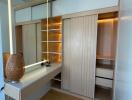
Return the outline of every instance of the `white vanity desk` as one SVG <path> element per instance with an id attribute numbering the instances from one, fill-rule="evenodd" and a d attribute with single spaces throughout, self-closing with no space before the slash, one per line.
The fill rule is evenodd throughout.
<path id="1" fill-rule="evenodd" d="M 41 67 L 41 65 L 34 66 L 36 67 L 40 67 L 34 70 L 29 72 L 25 72 L 25 74 L 22 78 L 19 83 L 5 83 L 5 88 L 4 90 L 6 95 L 11 97 L 15 99 L 16 100 L 30 100 L 30 99 L 34 100 L 38 100 L 38 98 L 39 98 L 45 94 L 50 88 L 50 80 L 54 78 L 57 74 L 61 72 L 61 64 L 51 64 L 51 66 L 49 67 L 44 67 L 46 66 Z"/>

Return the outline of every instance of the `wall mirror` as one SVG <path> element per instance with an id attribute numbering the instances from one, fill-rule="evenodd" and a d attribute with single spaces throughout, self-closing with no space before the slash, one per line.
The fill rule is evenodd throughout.
<path id="1" fill-rule="evenodd" d="M 47 49 L 42 43 L 42 37 L 45 38 L 47 38 L 48 27 L 47 26 L 48 21 L 48 17 L 51 17 L 51 10 L 52 0 L 10 0 L 12 1 L 11 3 L 12 5 L 10 10 L 11 12 L 10 14 L 13 16 L 11 20 L 10 18 L 10 42 L 11 48 L 10 52 L 15 53 L 20 53 L 22 54 L 24 58 L 25 66 L 29 66 L 35 64 L 43 62 L 44 60 L 48 60 L 48 58 L 43 56 L 42 48 L 43 49 L 45 49 L 47 53 Z M 42 30 L 42 21 L 46 22 L 45 23 L 45 28 L 46 29 Z M 42 32 L 43 30 L 46 35 L 42 35 Z M 12 40 L 14 41 L 11 41 Z"/>

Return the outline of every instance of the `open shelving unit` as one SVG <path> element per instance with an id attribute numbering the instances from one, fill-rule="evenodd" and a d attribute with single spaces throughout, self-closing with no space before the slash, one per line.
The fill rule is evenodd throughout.
<path id="1" fill-rule="evenodd" d="M 45 59 L 51 61 L 49 62 L 57 63 L 61 63 L 62 57 L 62 35 L 61 31 L 62 25 L 62 21 L 60 16 L 56 16 L 58 17 L 51 17 L 47 19 L 43 19 L 41 22 L 41 27 L 42 39 L 41 43 L 42 41 L 42 59 Z"/>
<path id="2" fill-rule="evenodd" d="M 61 81 L 62 83 L 61 77 L 61 73 L 59 73 L 59 74 L 55 76 L 52 80 L 52 87 L 59 89 L 61 89 Z"/>
<path id="3" fill-rule="evenodd" d="M 48 60 L 52 63 L 61 63 L 62 59 L 62 20 L 60 16 L 56 16 L 58 17 L 51 17 L 47 19 L 43 19 L 41 22 L 41 26 L 42 40 L 41 42 L 42 46 L 42 59 L 44 59 Z M 52 87 L 57 88 L 59 88 L 60 90 L 61 86 L 61 73 L 58 74 L 58 75 L 53 78 L 51 82 L 52 86 Z"/>
<path id="4" fill-rule="evenodd" d="M 113 85 L 114 79 L 115 60 L 116 50 L 117 32 L 118 16 L 118 12 L 111 12 L 109 13 L 99 14 L 98 16 L 98 20 L 97 22 L 98 26 L 97 35 L 97 46 L 96 63 L 96 84 L 95 93 L 95 97 L 100 99 L 102 100 L 106 100 L 103 98 L 108 97 L 109 97 L 109 100 L 112 100 Z"/>

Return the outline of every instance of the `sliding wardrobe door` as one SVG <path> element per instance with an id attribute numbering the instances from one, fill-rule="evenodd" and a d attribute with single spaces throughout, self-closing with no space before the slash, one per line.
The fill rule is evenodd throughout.
<path id="1" fill-rule="evenodd" d="M 25 65 L 27 65 L 31 64 L 36 63 L 36 24 L 26 24 L 28 25 L 24 25 L 22 26 L 23 36 L 23 53 L 24 57 Z"/>
<path id="2" fill-rule="evenodd" d="M 97 31 L 97 15 L 90 15 L 92 16 L 75 17 L 77 18 L 65 19 L 64 22 L 64 54 L 63 79 L 63 84 L 62 82 L 63 89 L 69 90 L 71 92 L 85 96 L 92 98 L 94 98 L 95 77 L 95 72 L 96 54 L 96 49 Z"/>
<path id="3" fill-rule="evenodd" d="M 83 54 L 82 59 L 82 70 L 81 68 L 82 76 L 82 82 L 81 80 L 82 84 L 81 83 L 82 87 L 82 94 L 85 96 L 92 98 L 94 98 L 95 82 L 95 72 L 96 68 L 95 70 L 96 66 L 96 51 L 97 35 L 97 17 L 98 19 L 97 15 L 92 15 L 90 16 L 85 16 L 84 19 L 84 25 L 83 29 L 84 28 L 82 36 L 83 37 L 82 41 L 83 39 L 82 46 L 83 49 L 82 56 Z"/>
<path id="4" fill-rule="evenodd" d="M 70 32 L 71 28 L 69 27 L 71 27 L 70 22 L 71 24 L 70 19 L 65 19 L 63 23 L 64 23 L 63 26 L 63 30 L 64 28 L 63 33 L 64 33 L 63 36 L 64 37 L 63 40 L 63 45 L 64 43 L 63 48 L 63 53 L 64 51 L 63 56 L 63 63 L 64 67 L 63 65 L 62 78 L 62 88 L 69 91 L 70 89 L 70 70 L 71 62 L 70 64 L 71 52 L 71 36 Z"/>
<path id="5" fill-rule="evenodd" d="M 71 37 L 71 54 L 70 61 L 71 59 L 70 65 L 71 63 L 70 68 L 70 91 L 75 93 L 83 95 L 82 92 L 82 69 L 83 65 L 82 67 L 83 55 L 82 56 L 83 51 L 82 53 L 83 48 L 82 45 L 83 47 L 82 43 L 83 45 L 82 41 L 83 42 L 84 26 L 84 17 L 79 17 L 75 18 L 72 18 L 71 21 L 71 31 L 70 35 L 71 33 L 70 39 Z"/>

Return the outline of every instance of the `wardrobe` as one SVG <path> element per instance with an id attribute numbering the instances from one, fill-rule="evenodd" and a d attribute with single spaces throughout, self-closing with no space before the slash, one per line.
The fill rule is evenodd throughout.
<path id="1" fill-rule="evenodd" d="M 103 91 L 107 90 L 110 91 L 109 96 L 111 96 L 113 87 L 114 77 L 115 60 L 116 50 L 117 30 L 117 18 L 118 13 L 116 12 L 107 12 L 109 13 L 94 14 L 77 16 L 73 16 L 66 18 L 63 19 L 63 61 L 62 82 L 62 89 L 71 93 L 94 99 L 96 95 L 98 99 L 101 92 L 105 94 Z M 97 87 L 98 86 L 102 87 L 101 88 L 101 89 Z M 97 96 L 96 94 L 97 91 Z"/>
<path id="2" fill-rule="evenodd" d="M 95 75 L 96 57 L 96 50 L 97 32 L 97 22 L 98 16 L 96 15 L 91 15 L 89 16 L 78 17 L 72 18 L 64 19 L 64 27 L 63 25 L 64 30 L 63 34 L 64 40 L 63 39 L 64 47 L 64 60 L 63 65 L 62 84 L 62 88 L 65 90 L 81 95 L 92 98 L 94 98 L 95 82 Z"/>

